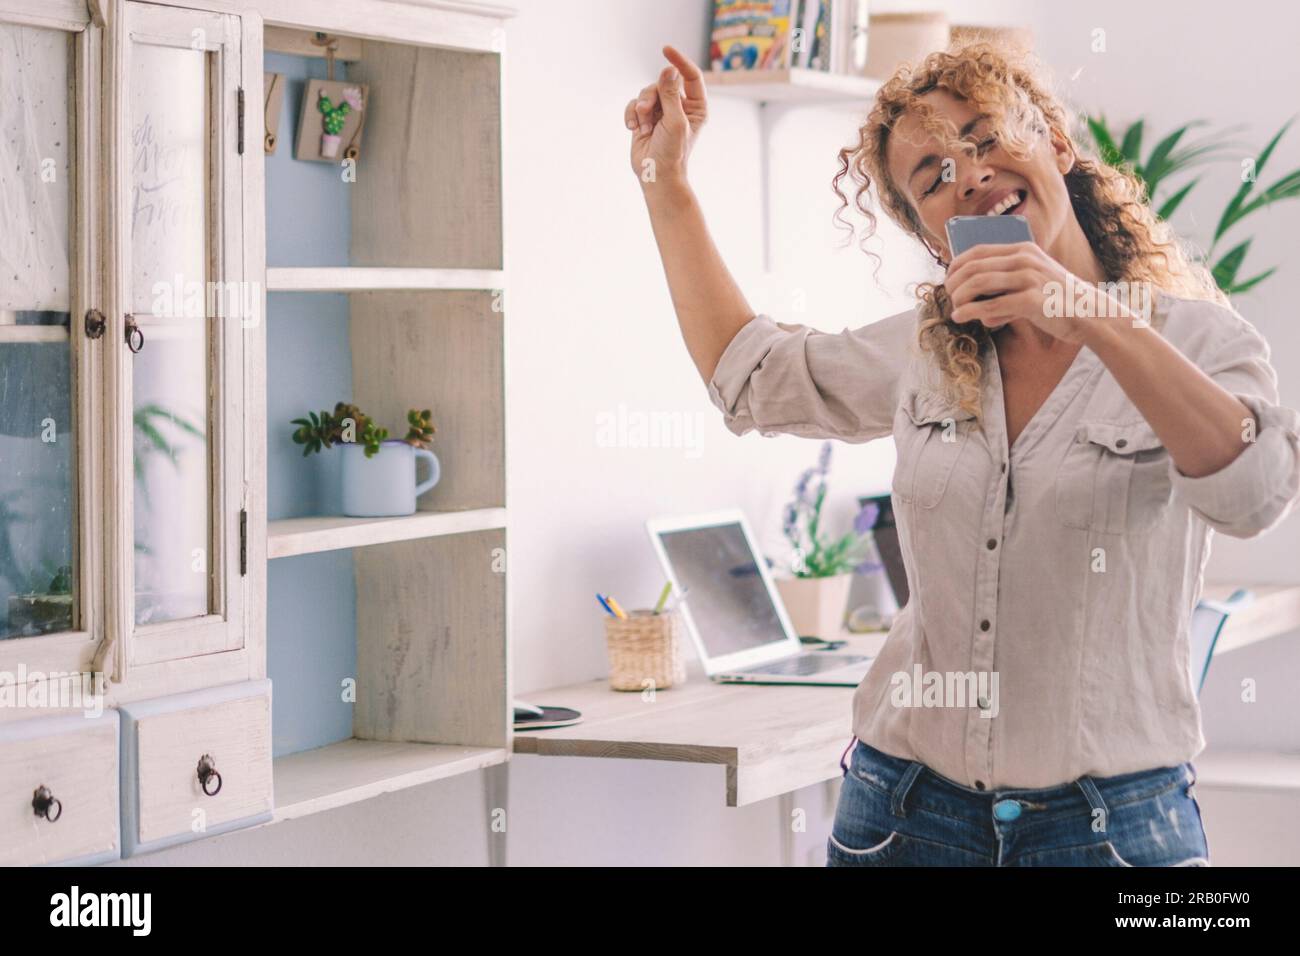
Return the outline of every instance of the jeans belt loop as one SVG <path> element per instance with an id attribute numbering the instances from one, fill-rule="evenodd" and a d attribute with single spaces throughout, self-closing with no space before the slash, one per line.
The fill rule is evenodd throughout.
<path id="1" fill-rule="evenodd" d="M 906 817 L 905 800 L 913 784 L 920 773 L 925 767 L 921 762 L 913 760 L 899 781 L 893 792 L 891 799 L 891 810 L 894 815 L 900 817 Z"/>
<path id="2" fill-rule="evenodd" d="M 1108 825 L 1108 811 L 1100 792 L 1092 778 L 1087 775 L 1083 775 L 1076 782 L 1086 797 L 1093 811 L 1094 819 L 1099 812 L 1103 823 L 1103 832 Z"/>

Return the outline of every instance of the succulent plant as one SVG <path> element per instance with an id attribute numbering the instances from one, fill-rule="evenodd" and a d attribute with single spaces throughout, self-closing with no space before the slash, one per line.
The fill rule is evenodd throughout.
<path id="1" fill-rule="evenodd" d="M 309 412 L 307 417 L 292 420 L 292 424 L 299 426 L 293 433 L 293 442 L 304 446 L 303 453 L 304 457 L 334 445 L 354 443 L 363 445 L 366 458 L 373 457 L 390 435 L 388 429 L 379 426 L 354 404 L 338 402 L 332 412 Z M 407 415 L 408 433 L 401 441 L 423 448 L 431 439 L 436 430 L 431 420 L 431 410 L 410 409 Z"/>
<path id="2" fill-rule="evenodd" d="M 408 411 L 407 418 L 409 428 L 407 436 L 403 440 L 415 447 L 425 447 L 432 439 L 436 429 L 431 420 L 431 410 L 427 409 L 421 410 L 412 409 Z"/>

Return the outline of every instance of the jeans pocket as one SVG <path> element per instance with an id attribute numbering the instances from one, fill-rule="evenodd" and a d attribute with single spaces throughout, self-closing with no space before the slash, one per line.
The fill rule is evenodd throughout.
<path id="1" fill-rule="evenodd" d="M 885 839 L 872 846 L 859 849 L 846 845 L 836 838 L 834 831 L 828 838 L 827 847 L 827 866 L 864 866 L 883 865 L 895 858 L 903 843 L 903 836 L 897 831 L 891 830 Z"/>
<path id="2" fill-rule="evenodd" d="M 1106 842 L 1120 865 L 1158 867 L 1183 866 L 1209 866 L 1209 852 L 1199 806 L 1190 791 L 1194 777 L 1190 773 L 1183 783 L 1146 799 L 1119 807 L 1112 813 Z"/>

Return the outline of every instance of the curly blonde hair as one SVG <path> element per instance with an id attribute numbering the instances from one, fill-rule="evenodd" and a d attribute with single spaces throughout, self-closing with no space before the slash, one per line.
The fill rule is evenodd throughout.
<path id="1" fill-rule="evenodd" d="M 1036 138 L 1055 128 L 1067 141 L 1077 158 L 1064 177 L 1074 213 L 1109 281 L 1142 282 L 1176 296 L 1228 303 L 1204 265 L 1194 260 L 1168 225 L 1151 208 L 1143 184 L 1127 169 L 1117 169 L 1078 148 L 1070 131 L 1077 121 L 1049 90 L 1042 68 L 1029 55 L 980 40 L 930 54 L 918 65 L 905 64 L 881 87 L 855 144 L 841 149 L 832 187 L 842 203 L 832 217 L 852 235 L 855 229 L 843 216 L 850 202 L 840 186 L 847 176 L 857 186 L 852 202 L 868 223 L 860 245 L 880 265 L 880 256 L 864 247 L 876 230 L 878 220 L 866 200 L 874 183 L 878 201 L 887 216 L 929 248 L 925 228 L 912 204 L 889 175 L 887 157 L 891 133 L 905 112 L 916 117 L 924 129 L 935 134 L 954 153 L 974 154 L 975 146 L 958 138 L 955 124 L 940 115 L 920 97 L 941 88 L 986 114 L 1000 145 L 1013 155 L 1026 159 Z M 981 357 L 992 344 L 991 331 L 978 321 L 955 323 L 950 318 L 951 302 L 943 283 L 918 282 L 918 342 L 923 351 L 932 352 L 949 391 L 963 409 L 980 418 Z"/>

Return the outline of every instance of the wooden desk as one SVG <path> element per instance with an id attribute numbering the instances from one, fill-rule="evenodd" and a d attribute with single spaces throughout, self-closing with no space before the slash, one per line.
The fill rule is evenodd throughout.
<path id="1" fill-rule="evenodd" d="M 851 704 L 854 688 L 783 685 L 725 685 L 708 682 L 696 663 L 685 685 L 656 693 L 653 700 L 644 700 L 641 693 L 611 691 L 606 678 L 520 695 L 535 703 L 574 707 L 584 714 L 583 722 L 569 727 L 514 733 L 514 752 L 524 754 L 669 760 L 725 766 L 727 806 L 748 805 L 838 776 L 840 756 L 852 739 Z M 1257 586 L 1255 603 L 1228 620 L 1216 646 L 1216 655 L 1300 628 L 1300 586 Z M 876 655 L 886 635 L 880 632 L 864 635 L 842 635 L 850 644 L 842 650 Z M 1225 599 L 1236 585 L 1206 585 L 1206 598 Z"/>

